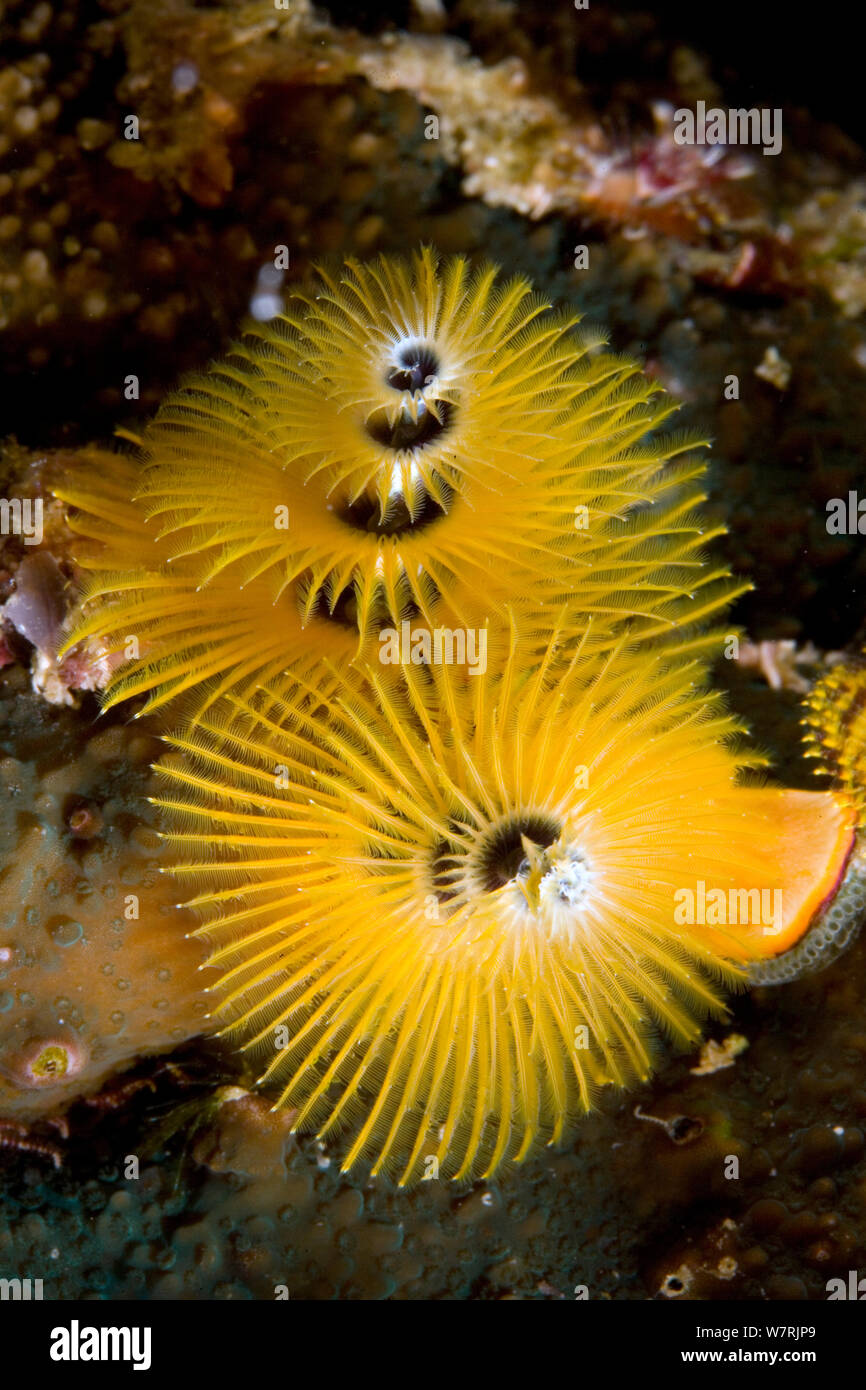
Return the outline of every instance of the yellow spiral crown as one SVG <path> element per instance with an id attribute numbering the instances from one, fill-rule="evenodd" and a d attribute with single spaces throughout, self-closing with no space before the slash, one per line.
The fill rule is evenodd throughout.
<path id="1" fill-rule="evenodd" d="M 139 460 L 99 461 L 63 488 L 89 579 L 69 641 L 94 643 L 109 670 L 105 704 L 146 695 L 148 710 L 172 705 L 161 804 L 180 882 L 189 885 L 218 976 L 213 1003 L 229 1034 L 248 1050 L 274 1103 L 297 1109 L 296 1126 L 345 1137 L 345 1168 L 362 1161 L 406 1184 L 432 1172 L 463 1181 L 520 1161 L 540 1142 L 559 1142 L 603 1087 L 647 1078 L 661 1038 L 689 1045 L 729 988 L 798 947 L 836 894 L 854 846 L 853 784 L 830 795 L 757 786 L 754 773 L 763 763 L 707 683 L 707 663 L 720 639 L 709 624 L 744 587 L 702 557 L 701 466 L 686 456 L 695 439 L 659 432 L 675 407 L 632 361 L 603 351 L 603 338 L 550 311 L 525 282 L 423 251 L 322 272 L 273 322 L 253 328 L 226 358 L 172 394 L 143 435 Z"/>
<path id="2" fill-rule="evenodd" d="M 578 328 L 576 318 L 554 314 L 520 278 L 502 283 L 490 266 L 473 273 L 460 256 L 440 263 L 424 248 L 409 263 L 384 257 L 368 266 L 349 262 L 339 277 L 323 270 L 313 290 L 295 296 L 285 315 L 250 331 L 222 363 L 191 379 L 165 402 L 142 440 L 142 463 L 121 481 L 124 495 L 106 510 L 105 490 L 71 482 L 57 493 L 77 509 L 72 523 L 98 544 L 86 561 L 94 573 L 66 647 L 97 635 L 115 661 L 106 704 L 146 692 L 157 705 L 214 674 L 247 691 L 281 664 L 271 648 L 282 633 L 283 665 L 362 647 L 380 625 L 410 618 L 474 626 L 517 602 L 544 642 L 555 612 L 567 603 L 577 631 L 590 615 L 648 637 L 691 635 L 706 650 L 719 640 L 693 631 L 745 589 L 701 556 L 711 537 L 697 512 L 703 465 L 682 457 L 698 439 L 658 431 L 676 407 L 633 361 L 601 351 L 602 336 Z M 328 639 L 321 624 L 329 619 L 342 632 Z"/>

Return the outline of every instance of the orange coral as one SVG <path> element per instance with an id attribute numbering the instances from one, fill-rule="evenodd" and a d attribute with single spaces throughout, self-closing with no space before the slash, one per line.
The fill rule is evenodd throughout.
<path id="1" fill-rule="evenodd" d="M 143 802 L 136 797 L 128 810 L 118 782 L 118 768 L 143 791 L 154 743 L 111 727 L 94 736 L 70 759 L 54 748 L 55 767 L 43 771 L 7 758 L 2 765 L 7 837 L 15 847 L 0 874 L 3 910 L 0 922 L 0 1119 L 26 1121 L 64 1109 L 75 1098 L 95 1093 L 111 1075 L 143 1056 L 169 1050 L 208 1028 L 201 946 L 183 933 L 195 920 L 175 907 L 170 882 L 159 873 L 166 856 L 153 832 L 140 823 Z M 77 840 L 72 825 L 82 791 L 101 805 L 104 824 L 99 834 Z"/>

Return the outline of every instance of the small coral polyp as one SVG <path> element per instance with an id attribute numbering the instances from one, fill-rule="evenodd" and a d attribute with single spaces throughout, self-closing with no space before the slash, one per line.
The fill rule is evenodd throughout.
<path id="1" fill-rule="evenodd" d="M 31 1039 L 16 1054 L 0 1056 L 0 1070 L 15 1084 L 26 1090 L 48 1088 L 71 1081 L 82 1072 L 89 1059 L 89 1051 L 84 1044 L 70 1033 Z"/>
<path id="2" fill-rule="evenodd" d="M 763 759 L 736 746 L 739 725 L 702 686 L 699 665 L 626 647 L 593 657 L 581 649 L 563 664 L 553 639 L 545 658 L 532 669 L 514 632 L 503 666 L 474 680 L 449 667 L 351 670 L 312 716 L 294 683 L 273 684 L 251 702 L 224 698 L 192 729 L 170 740 L 176 753 L 160 766 L 167 790 L 161 798 L 179 878 L 197 889 L 194 899 L 219 977 L 216 1000 L 228 1034 L 262 1060 L 261 1083 L 281 1106 L 298 1107 L 297 1127 L 343 1137 L 346 1170 L 362 1160 L 408 1184 L 436 1162 L 441 1176 L 468 1180 L 521 1160 L 541 1142 L 558 1142 L 607 1084 L 624 1085 L 650 1075 L 659 1035 L 685 1046 L 699 1039 L 703 1018 L 723 1011 L 721 989 L 744 981 L 747 962 L 775 953 L 798 938 L 839 877 L 854 838 L 848 809 L 827 795 L 738 786 L 740 775 Z M 722 890 L 783 890 L 782 921 L 676 925 L 675 893 L 700 881 Z M 793 832 L 808 816 L 813 842 L 807 851 Z"/>

